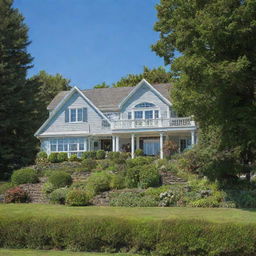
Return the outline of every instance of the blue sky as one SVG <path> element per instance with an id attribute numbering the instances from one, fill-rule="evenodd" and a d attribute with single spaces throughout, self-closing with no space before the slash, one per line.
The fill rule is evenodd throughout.
<path id="1" fill-rule="evenodd" d="M 163 60 L 151 51 L 150 45 L 157 41 L 159 36 L 153 29 L 153 25 L 157 19 L 155 6 L 160 0 L 49 0 L 14 0 L 14 7 L 18 8 L 25 18 L 25 22 L 29 28 L 29 37 L 32 42 L 28 50 L 34 58 L 34 66 L 29 72 L 29 76 L 38 73 L 41 69 L 51 74 L 61 73 L 64 77 L 71 79 L 71 84 L 79 87 L 83 89 L 90 88 L 94 85 L 103 82 L 110 84 L 118 80 L 122 77 L 130 73 L 141 73 L 144 65 L 152 68 L 164 65 Z"/>

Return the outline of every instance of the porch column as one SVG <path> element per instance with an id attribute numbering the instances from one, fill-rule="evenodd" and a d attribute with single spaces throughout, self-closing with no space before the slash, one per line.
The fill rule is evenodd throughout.
<path id="1" fill-rule="evenodd" d="M 84 150 L 87 151 L 88 151 L 88 136 L 85 140 Z"/>
<path id="2" fill-rule="evenodd" d="M 119 152 L 119 136 L 116 136 L 116 144 L 115 151 L 118 152 Z"/>
<path id="3" fill-rule="evenodd" d="M 135 140 L 135 136 L 133 133 L 131 136 L 131 157 L 134 158 L 134 148 Z"/>
<path id="4" fill-rule="evenodd" d="M 163 159 L 163 133 L 160 133 L 160 159 Z"/>
<path id="5" fill-rule="evenodd" d="M 136 136 L 136 149 L 139 149 L 139 145 L 140 147 L 139 143 L 140 137 L 138 136 Z"/>
<path id="6" fill-rule="evenodd" d="M 112 151 L 115 152 L 116 151 L 115 148 L 116 148 L 115 145 L 116 147 L 115 142 L 115 136 L 112 136 Z"/>
<path id="7" fill-rule="evenodd" d="M 91 141 L 90 137 L 88 137 L 87 144 L 88 144 L 87 147 L 87 151 L 91 151 Z"/>
<path id="8" fill-rule="evenodd" d="M 191 144 L 192 148 L 195 143 L 195 132 L 193 129 L 191 132 Z"/>

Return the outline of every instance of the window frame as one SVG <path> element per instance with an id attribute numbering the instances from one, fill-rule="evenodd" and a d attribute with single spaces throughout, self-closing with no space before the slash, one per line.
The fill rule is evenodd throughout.
<path id="1" fill-rule="evenodd" d="M 69 123 L 82 123 L 83 121 L 83 108 L 69 108 Z M 71 114 L 74 109 L 75 111 L 75 121 L 72 121 L 71 116 L 72 116 Z M 80 109 L 81 113 L 81 120 L 78 120 L 79 115 L 78 113 Z"/>
<path id="2" fill-rule="evenodd" d="M 88 148 L 88 138 L 84 137 L 73 138 L 71 137 L 65 138 L 67 137 L 60 137 L 58 138 L 50 139 L 49 145 L 49 149 L 50 153 L 54 152 L 58 153 L 59 152 L 64 152 L 68 154 L 68 156 L 72 155 L 73 154 L 81 155 L 81 153 L 86 151 L 86 148 Z M 71 145 L 76 145 L 76 150 L 71 149 Z M 52 146 L 55 146 L 55 151 L 52 150 Z M 62 150 L 59 150 L 59 149 L 62 145 Z M 53 145 L 52 143 L 53 141 Z"/>

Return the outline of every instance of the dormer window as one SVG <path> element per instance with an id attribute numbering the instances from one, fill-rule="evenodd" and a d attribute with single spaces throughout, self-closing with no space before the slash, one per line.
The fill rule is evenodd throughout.
<path id="1" fill-rule="evenodd" d="M 142 102 L 144 103 L 140 103 L 135 106 L 135 108 L 145 108 L 154 107 L 156 106 L 152 103 L 146 102 Z"/>

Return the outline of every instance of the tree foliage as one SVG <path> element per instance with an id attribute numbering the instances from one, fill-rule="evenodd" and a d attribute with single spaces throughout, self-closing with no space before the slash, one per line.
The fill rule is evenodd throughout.
<path id="1" fill-rule="evenodd" d="M 47 71 L 42 70 L 37 74 L 33 76 L 29 79 L 30 82 L 34 84 L 38 87 L 38 92 L 34 97 L 37 103 L 34 107 L 35 110 L 37 114 L 37 120 L 35 120 L 37 124 L 38 129 L 47 118 L 49 114 L 47 110 L 47 106 L 57 94 L 61 91 L 66 91 L 71 89 L 70 80 L 65 78 L 60 74 L 51 75 L 46 72 Z"/>
<path id="2" fill-rule="evenodd" d="M 0 85 L 1 87 L 0 102 L 0 176 L 6 171 L 22 166 L 31 162 L 35 153 L 35 149 L 34 145 L 36 140 L 33 135 L 35 130 L 35 126 L 32 120 L 37 117 L 33 108 L 34 104 L 34 96 L 37 92 L 37 87 L 32 83 L 26 80 L 27 71 L 31 66 L 32 58 L 27 51 L 27 47 L 30 43 L 28 37 L 28 28 L 24 23 L 24 19 L 17 9 L 12 8 L 12 0 L 0 0 Z"/>
<path id="3" fill-rule="evenodd" d="M 129 87 L 136 86 L 143 78 L 147 80 L 150 83 L 166 83 L 170 82 L 171 78 L 171 74 L 164 69 L 166 68 L 160 67 L 151 69 L 145 66 L 144 67 L 143 73 L 139 74 L 129 74 L 126 76 L 121 78 L 120 80 L 113 84 L 113 87 Z"/>
<path id="4" fill-rule="evenodd" d="M 187 115 L 194 115 L 204 133 L 209 130 L 209 126 L 219 130 L 220 150 L 240 148 L 240 155 L 242 163 L 249 164 L 253 161 L 255 156 L 256 136 L 255 130 L 256 124 L 255 90 L 256 80 L 256 0 L 213 0 L 205 1 L 161 0 L 157 6 L 158 20 L 154 29 L 160 33 L 160 38 L 156 44 L 151 47 L 160 56 L 164 58 L 166 64 L 171 64 L 173 74 L 174 88 L 172 92 L 173 103 L 179 113 L 183 113 Z M 181 57 L 175 58 L 175 51 L 181 52 Z"/>
<path id="5" fill-rule="evenodd" d="M 103 82 L 103 83 L 95 85 L 94 87 L 95 89 L 100 88 L 109 88 L 110 86 L 105 83 L 107 82 Z"/>

